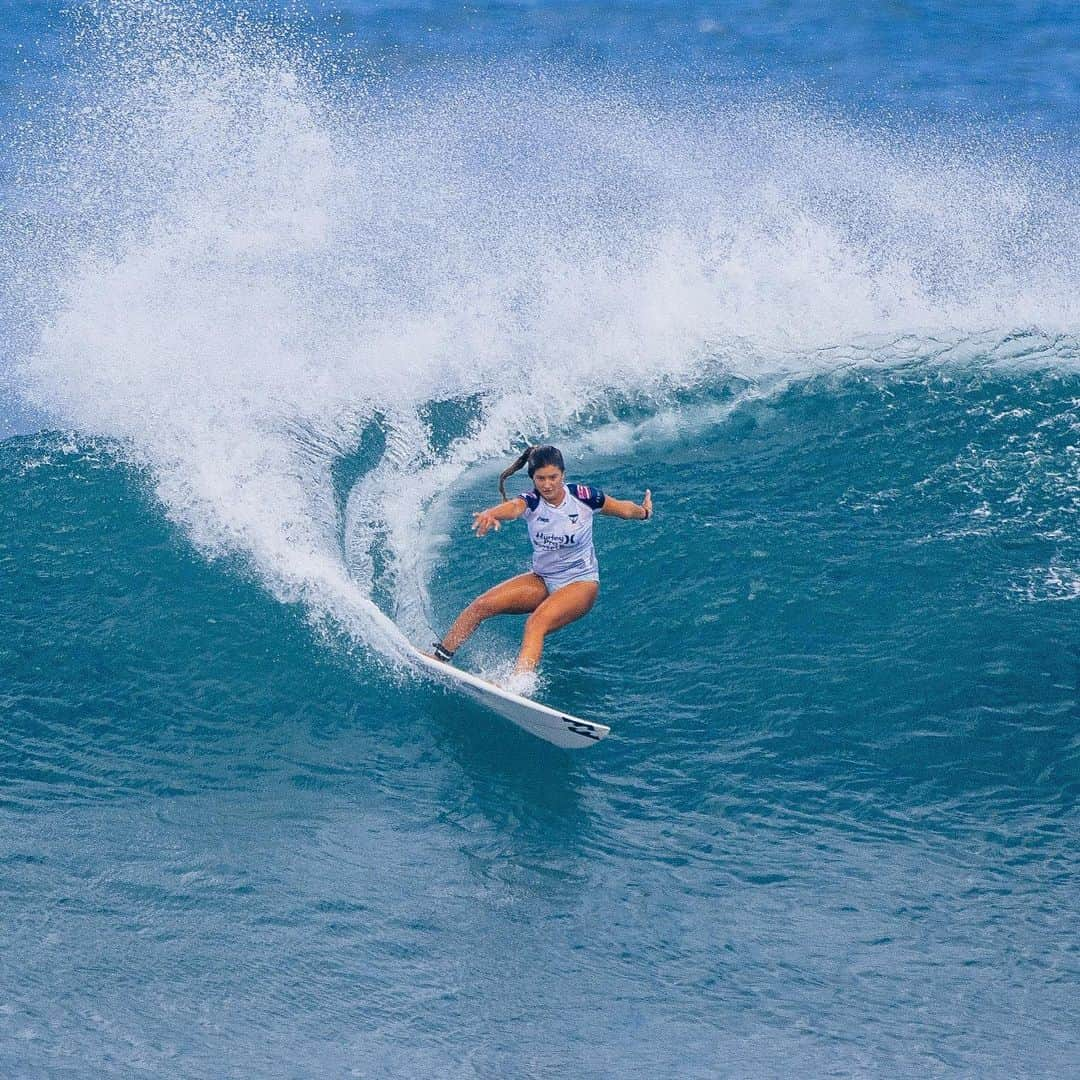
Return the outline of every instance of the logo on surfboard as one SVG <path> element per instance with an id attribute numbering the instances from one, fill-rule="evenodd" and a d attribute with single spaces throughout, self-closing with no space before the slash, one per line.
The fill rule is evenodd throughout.
<path id="1" fill-rule="evenodd" d="M 593 739 L 598 741 L 602 736 L 596 733 L 595 727 L 587 722 L 566 716 L 562 716 L 562 720 L 566 724 L 570 731 L 575 734 Z"/>

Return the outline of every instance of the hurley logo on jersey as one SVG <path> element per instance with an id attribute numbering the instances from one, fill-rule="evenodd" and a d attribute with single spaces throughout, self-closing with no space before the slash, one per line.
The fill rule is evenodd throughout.
<path id="1" fill-rule="evenodd" d="M 577 534 L 555 534 L 538 531 L 532 534 L 532 539 L 534 544 L 538 544 L 547 549 L 553 549 L 572 545 L 577 542 Z"/>

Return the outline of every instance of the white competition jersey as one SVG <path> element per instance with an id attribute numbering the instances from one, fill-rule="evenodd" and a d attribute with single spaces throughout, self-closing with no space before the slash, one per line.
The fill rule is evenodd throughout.
<path id="1" fill-rule="evenodd" d="M 543 578 L 577 577 L 599 572 L 593 543 L 592 520 L 594 512 L 603 506 L 605 495 L 600 489 L 579 484 L 565 484 L 566 492 L 562 504 L 556 507 L 545 501 L 536 490 L 517 496 L 527 503 L 524 517 L 534 549 L 532 571 Z"/>

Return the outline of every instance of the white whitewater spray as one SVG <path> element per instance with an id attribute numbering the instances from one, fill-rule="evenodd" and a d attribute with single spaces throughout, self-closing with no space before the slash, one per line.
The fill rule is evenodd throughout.
<path id="1" fill-rule="evenodd" d="M 372 599 L 380 544 L 382 583 L 410 634 L 423 632 L 422 512 L 471 465 L 506 453 L 517 438 L 564 431 L 617 400 L 659 401 L 669 389 L 836 365 L 993 350 L 1023 333 L 1029 351 L 1075 363 L 1080 308 L 1077 201 L 1065 182 L 943 143 L 861 135 L 842 123 L 774 102 L 645 109 L 609 89 L 569 87 L 543 75 L 519 73 L 512 90 L 495 76 L 395 91 L 380 83 L 340 85 L 323 78 L 282 39 L 195 15 L 189 6 L 127 1 L 99 5 L 72 106 L 32 136 L 42 148 L 24 156 L 18 207 L 6 215 L 9 338 L 26 342 L 20 392 L 62 424 L 117 440 L 152 471 L 163 506 L 206 553 L 241 553 L 270 590 L 389 656 L 401 637 Z M 386 452 L 353 489 L 343 519 L 331 469 L 376 422 L 386 435 Z M 439 451 L 425 409 L 448 399 L 473 403 L 469 433 Z"/>

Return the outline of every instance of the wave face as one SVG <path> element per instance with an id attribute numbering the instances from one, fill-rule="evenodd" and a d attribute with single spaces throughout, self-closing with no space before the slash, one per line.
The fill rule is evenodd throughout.
<path id="1" fill-rule="evenodd" d="M 5 1070 L 69 1068 L 75 1053 L 98 1074 L 400 1074 L 776 1075 L 797 1059 L 808 1074 L 1059 1073 L 1076 1055 L 1077 987 L 1066 944 L 1075 937 L 1080 469 L 1080 201 L 1069 171 L 1021 144 L 851 120 L 792 93 L 555 70 L 506 57 L 397 78 L 339 70 L 341 42 L 317 46 L 285 26 L 133 0 L 89 6 L 60 103 L 8 140 L 1 316 L 9 403 L 43 430 L 0 442 L 0 614 L 15 632 L 0 648 L 0 812 L 12 844 L 0 863 L 0 892 L 13 929 L 0 1020 Z M 479 543 L 468 535 L 469 512 L 493 499 L 495 474 L 525 439 L 559 441 L 575 475 L 628 498 L 653 488 L 655 521 L 597 525 L 604 589 L 597 611 L 550 644 L 541 696 L 612 724 L 616 738 L 570 761 L 408 676 L 400 646 L 442 630 L 468 599 L 525 564 L 524 538 L 509 530 Z M 518 624 L 480 632 L 464 662 L 491 671 L 514 653 Z"/>

